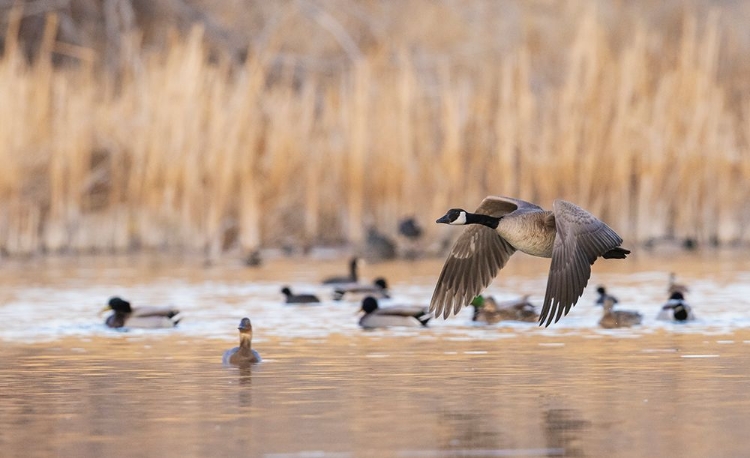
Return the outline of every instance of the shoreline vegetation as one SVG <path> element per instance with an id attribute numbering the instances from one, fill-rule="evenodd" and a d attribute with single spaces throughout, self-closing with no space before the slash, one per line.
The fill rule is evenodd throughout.
<path id="1" fill-rule="evenodd" d="M 612 226 L 630 246 L 660 239 L 693 240 L 700 244 L 746 244 L 749 240 L 750 205 L 750 44 L 743 29 L 750 7 L 721 8 L 722 2 L 696 2 L 666 11 L 640 1 L 626 7 L 618 2 L 431 2 L 411 0 L 400 2 L 226 2 L 227 11 L 202 10 L 200 2 L 184 3 L 202 14 L 181 25 L 137 10 L 138 2 L 104 0 L 104 36 L 80 34 L 77 44 L 65 39 L 72 27 L 85 30 L 86 20 L 58 8 L 28 10 L 42 1 L 0 7 L 0 161 L 0 251 L 5 254 L 172 249 L 202 251 L 212 256 L 264 247 L 360 244 L 371 226 L 395 238 L 399 219 L 415 215 L 432 243 L 449 235 L 431 223 L 451 206 L 472 209 L 488 194 L 515 196 L 549 208 L 556 197 L 575 202 Z M 25 37 L 31 18 L 38 27 L 34 40 Z"/>

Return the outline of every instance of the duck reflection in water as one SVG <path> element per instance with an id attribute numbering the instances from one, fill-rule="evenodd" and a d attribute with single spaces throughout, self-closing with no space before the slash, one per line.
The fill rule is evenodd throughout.
<path id="1" fill-rule="evenodd" d="M 544 435 L 548 452 L 548 456 L 558 456 L 562 455 L 568 457 L 580 457 L 584 456 L 582 433 L 590 428 L 590 422 L 580 419 L 581 415 L 576 410 L 572 409 L 560 408 L 562 409 L 550 409 L 545 412 L 543 420 Z"/>

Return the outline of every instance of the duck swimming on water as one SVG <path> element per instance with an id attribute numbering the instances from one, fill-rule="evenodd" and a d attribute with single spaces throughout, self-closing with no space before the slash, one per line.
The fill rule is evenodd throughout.
<path id="1" fill-rule="evenodd" d="M 486 288 L 516 250 L 535 256 L 552 258 L 539 324 L 547 326 L 565 316 L 579 299 L 589 280 L 592 265 L 597 258 L 624 259 L 631 252 L 621 247 L 623 239 L 603 222 L 576 205 L 562 200 L 555 200 L 552 211 L 546 211 L 532 203 L 508 197 L 487 196 L 474 213 L 459 208 L 450 210 L 435 222 L 453 225 L 470 225 L 456 241 L 442 269 L 431 300 L 430 311 L 447 318 L 451 313 L 455 314 Z"/>
<path id="2" fill-rule="evenodd" d="M 534 307 L 528 300 L 529 296 L 526 295 L 516 300 L 509 301 L 498 304 L 490 295 L 486 297 L 479 295 L 473 299 L 470 304 L 474 309 L 472 321 L 482 323 L 493 324 L 502 321 L 538 322 L 539 318 L 539 314 L 535 311 Z"/>
<path id="3" fill-rule="evenodd" d="M 285 297 L 285 302 L 288 304 L 316 303 L 320 303 L 320 299 L 316 296 L 312 294 L 293 294 L 291 290 L 288 286 L 284 286 L 281 290 L 281 292 Z"/>
<path id="4" fill-rule="evenodd" d="M 333 299 L 338 301 L 343 299 L 347 295 L 353 296 L 360 295 L 367 296 L 367 295 L 380 298 L 389 298 L 388 285 L 385 278 L 379 277 L 370 285 L 355 283 L 357 284 L 342 285 L 334 289 L 333 295 Z"/>
<path id="5" fill-rule="evenodd" d="M 392 306 L 383 308 L 379 307 L 378 301 L 374 297 L 368 296 L 362 302 L 360 311 L 365 313 L 360 320 L 359 324 L 362 328 L 367 329 L 391 327 L 395 326 L 400 327 L 419 327 L 426 326 L 431 317 L 426 307 L 420 306 Z"/>
<path id="6" fill-rule="evenodd" d="M 603 328 L 607 329 L 629 327 L 640 324 L 642 321 L 642 316 L 639 312 L 631 311 L 613 310 L 614 306 L 616 302 L 612 296 L 606 296 L 603 301 L 604 313 L 598 324 Z"/>
<path id="7" fill-rule="evenodd" d="M 222 360 L 223 364 L 228 365 L 244 366 L 256 363 L 261 362 L 261 358 L 258 352 L 251 348 L 252 334 L 253 334 L 251 322 L 249 318 L 245 317 L 240 322 L 238 328 L 239 329 L 240 343 L 239 347 L 235 347 L 225 352 Z"/>
<path id="8" fill-rule="evenodd" d="M 354 283 L 358 282 L 359 278 L 358 273 L 358 268 L 361 262 L 360 258 L 356 257 L 352 257 L 349 262 L 349 274 L 346 276 L 335 276 L 327 278 L 322 281 L 323 284 L 343 284 Z"/>
<path id="9" fill-rule="evenodd" d="M 692 309 L 685 300 L 684 294 L 679 291 L 675 291 L 670 295 L 669 300 L 665 303 L 657 316 L 657 320 L 683 322 L 695 320 L 695 316 L 692 311 Z"/>
<path id="10" fill-rule="evenodd" d="M 177 326 L 182 317 L 179 315 L 180 311 L 172 307 L 131 307 L 130 303 L 118 297 L 109 298 L 108 305 L 99 313 L 111 310 L 114 312 L 106 318 L 105 323 L 110 328 L 170 328 Z"/>

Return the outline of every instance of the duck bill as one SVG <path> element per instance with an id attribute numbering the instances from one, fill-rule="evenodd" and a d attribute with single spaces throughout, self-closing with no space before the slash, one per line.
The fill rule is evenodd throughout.
<path id="1" fill-rule="evenodd" d="M 100 310 L 97 315 L 100 316 L 104 313 L 113 309 L 108 305 Z"/>
<path id="2" fill-rule="evenodd" d="M 449 224 L 450 222 L 450 220 L 447 214 L 442 217 L 436 220 L 436 223 Z"/>

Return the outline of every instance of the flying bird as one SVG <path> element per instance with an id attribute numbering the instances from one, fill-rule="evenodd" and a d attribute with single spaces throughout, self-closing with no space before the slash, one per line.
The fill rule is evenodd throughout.
<path id="1" fill-rule="evenodd" d="M 556 199 L 551 212 L 531 203 L 510 197 L 488 196 L 481 203 L 474 213 L 458 208 L 451 209 L 435 222 L 453 225 L 470 225 L 456 241 L 442 269 L 431 300 L 430 311 L 445 318 L 458 312 L 486 288 L 515 251 L 521 251 L 530 255 L 552 259 L 539 324 L 548 326 L 567 314 L 580 297 L 588 282 L 591 272 L 591 266 L 598 257 L 624 260 L 630 251 L 621 247 L 623 240 L 614 230 L 585 210 L 569 202 Z"/>

